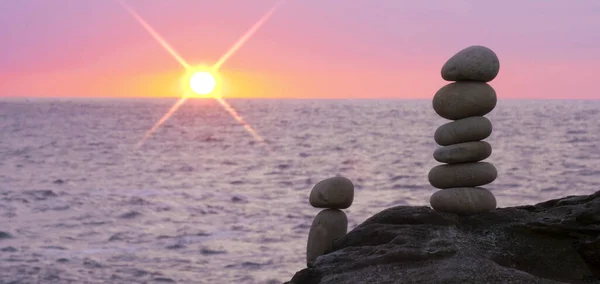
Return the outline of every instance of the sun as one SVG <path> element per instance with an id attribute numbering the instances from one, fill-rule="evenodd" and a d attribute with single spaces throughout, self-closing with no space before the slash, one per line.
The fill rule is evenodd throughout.
<path id="1" fill-rule="evenodd" d="M 200 71 L 194 73 L 189 80 L 189 85 L 192 91 L 197 94 L 202 95 L 207 95 L 211 93 L 215 88 L 217 83 L 215 78 L 211 72 L 205 71 Z"/>

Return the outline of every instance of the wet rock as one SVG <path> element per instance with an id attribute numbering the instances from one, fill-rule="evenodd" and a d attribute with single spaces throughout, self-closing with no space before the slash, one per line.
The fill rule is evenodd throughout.
<path id="1" fill-rule="evenodd" d="M 488 82 L 493 80 L 498 75 L 500 66 L 498 57 L 492 50 L 486 47 L 474 45 L 466 48 L 460 51 L 448 60 L 442 67 L 441 74 L 443 79 L 449 81 L 475 81 Z"/>
<path id="2" fill-rule="evenodd" d="M 600 233 L 600 222 L 589 215 L 600 207 L 600 191 L 588 196 L 551 200 L 540 204 L 496 209 L 489 212 L 465 216 L 436 211 L 428 207 L 418 207 L 400 206 L 387 209 L 373 216 L 334 243 L 331 249 L 317 259 L 313 266 L 298 272 L 289 283 L 341 284 L 350 283 L 518 283 L 600 283 L 599 239 Z"/>
<path id="3" fill-rule="evenodd" d="M 480 82 L 456 82 L 442 87 L 435 95 L 433 99 L 433 108 L 438 115 L 446 119 L 455 120 L 475 116 L 482 116 L 489 113 L 495 108 L 497 101 L 496 92 L 490 85 Z"/>
<path id="4" fill-rule="evenodd" d="M 318 208 L 324 208 L 345 209 L 351 206 L 354 196 L 354 185 L 348 178 L 342 177 L 333 177 L 321 181 L 316 184 L 311 191 L 309 198 L 309 201 L 312 206 Z"/>
<path id="5" fill-rule="evenodd" d="M 478 162 L 487 158 L 492 154 L 492 148 L 490 144 L 484 141 L 476 141 L 474 142 L 468 142 L 456 144 L 451 145 L 439 148 L 434 152 L 433 156 L 436 161 L 443 163 L 453 164 L 460 163 Z"/>
<path id="6" fill-rule="evenodd" d="M 467 215 L 490 211 L 496 208 L 497 203 L 493 194 L 488 189 L 480 188 L 461 187 L 459 188 L 453 188 L 443 189 L 433 194 L 430 199 L 430 203 L 434 210 L 462 215 Z"/>
<path id="7" fill-rule="evenodd" d="M 440 189 L 462 187 L 474 187 L 488 184 L 494 181 L 497 177 L 497 171 L 493 164 L 485 162 L 479 162 L 477 163 L 472 163 L 450 164 L 439 165 L 431 169 L 428 175 L 429 182 L 433 186 Z"/>
<path id="8" fill-rule="evenodd" d="M 455 144 L 482 140 L 490 136 L 492 132 L 492 124 L 487 118 L 479 116 L 474 117 L 469 117 L 441 125 L 436 131 L 434 135 L 434 139 L 438 145 L 445 146 Z"/>

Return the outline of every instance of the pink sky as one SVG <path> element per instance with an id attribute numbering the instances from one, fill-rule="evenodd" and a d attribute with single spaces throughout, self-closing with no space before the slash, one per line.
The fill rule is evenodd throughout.
<path id="1" fill-rule="evenodd" d="M 488 46 L 498 53 L 501 65 L 499 77 L 491 82 L 500 98 L 600 98 L 594 75 L 600 67 L 600 0 L 561 1 L 496 1 L 310 0 L 288 0 L 273 16 L 221 69 L 225 97 L 344 98 L 430 98 L 445 83 L 440 76 L 441 65 L 459 49 L 475 44 Z M 0 1 L 0 96 L 65 96 L 148 97 L 180 95 L 179 81 L 184 69 L 114 0 L 20 0 L 16 1 Z M 192 64 L 212 64 L 252 25 L 273 6 L 276 0 L 172 0 L 127 0 L 129 4 Z"/>

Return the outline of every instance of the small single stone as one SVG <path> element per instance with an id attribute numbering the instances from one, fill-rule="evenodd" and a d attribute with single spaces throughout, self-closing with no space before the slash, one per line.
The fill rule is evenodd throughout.
<path id="1" fill-rule="evenodd" d="M 488 82 L 493 80 L 498 75 L 500 66 L 498 57 L 492 50 L 486 47 L 477 45 L 468 47 L 460 51 L 448 60 L 442 67 L 441 74 L 443 79 L 449 81 L 475 81 Z"/>
<path id="2" fill-rule="evenodd" d="M 433 107 L 437 114 L 446 119 L 455 120 L 475 116 L 482 116 L 492 111 L 495 107 L 497 102 L 497 98 L 495 90 L 489 85 L 483 82 L 463 81 L 449 84 L 441 88 L 435 95 L 433 99 Z"/>
<path id="3" fill-rule="evenodd" d="M 487 118 L 480 116 L 475 116 L 461 119 L 441 125 L 436 131 L 434 137 L 436 143 L 442 146 L 446 146 L 460 143 L 476 141 L 482 140 L 490 136 L 492 132 L 492 124 Z"/>
<path id="4" fill-rule="evenodd" d="M 309 198 L 309 201 L 312 206 L 318 208 L 322 208 L 345 209 L 351 206 L 354 196 L 354 185 L 348 178 L 342 177 L 333 177 L 321 181 L 316 184 L 311 191 Z"/>
<path id="5" fill-rule="evenodd" d="M 307 259 L 307 265 L 309 266 L 320 256 L 331 250 L 334 240 L 343 236 L 346 235 L 347 231 L 348 222 L 346 214 L 342 211 L 337 209 L 324 209 L 315 216 L 310 229 L 308 238 L 306 255 Z"/>
<path id="6" fill-rule="evenodd" d="M 439 165 L 431 169 L 428 175 L 429 182 L 434 187 L 442 189 L 460 187 L 474 187 L 488 184 L 494 181 L 497 177 L 497 171 L 493 164 L 485 162 L 479 162 L 477 163 L 472 163 L 450 164 Z"/>
<path id="7" fill-rule="evenodd" d="M 434 152 L 433 156 L 436 161 L 443 163 L 453 164 L 462 163 L 468 163 L 477 162 L 485 159 L 489 157 L 492 152 L 492 148 L 490 144 L 484 141 L 477 141 L 473 142 L 468 142 L 450 145 L 439 148 Z"/>
<path id="8" fill-rule="evenodd" d="M 490 211 L 495 209 L 497 205 L 494 195 L 488 189 L 477 187 L 461 187 L 457 188 L 451 188 L 439 190 L 430 197 L 430 204 L 433 209 L 438 211 L 452 213 L 460 215 L 468 215 Z"/>

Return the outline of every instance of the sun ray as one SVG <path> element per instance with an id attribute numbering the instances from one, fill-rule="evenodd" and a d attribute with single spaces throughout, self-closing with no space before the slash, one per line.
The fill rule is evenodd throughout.
<path id="1" fill-rule="evenodd" d="M 134 9 L 122 0 L 117 0 L 123 8 L 125 8 L 128 13 L 132 15 L 153 38 L 169 53 L 173 56 L 175 60 L 179 63 L 187 70 L 191 69 L 190 65 L 177 53 L 174 48 L 171 47 L 162 36 L 155 31 L 138 13 L 133 10 Z"/>
<path id="2" fill-rule="evenodd" d="M 220 97 L 216 97 L 216 99 L 232 117 L 240 123 L 256 140 L 262 143 L 265 143 L 265 140 L 247 123 L 245 121 L 231 105 L 224 99 Z"/>
<path id="3" fill-rule="evenodd" d="M 146 133 L 144 136 L 136 146 L 136 148 L 140 148 L 149 137 L 165 122 L 170 118 L 170 116 L 174 114 L 182 104 L 188 99 L 187 95 L 181 98 L 175 102 L 175 103 L 159 121 L 148 131 Z"/>
<path id="4" fill-rule="evenodd" d="M 271 16 L 285 0 L 279 0 L 269 11 L 244 34 L 237 40 L 234 44 L 217 62 L 212 68 L 213 72 L 217 72 L 219 68 L 245 44 L 256 32 Z M 133 16 L 152 37 L 179 63 L 185 68 L 188 73 L 192 72 L 192 68 L 151 26 L 130 6 L 123 0 L 116 0 L 129 14 Z M 266 144 L 264 139 L 251 127 L 226 100 L 218 96 L 215 98 L 227 112 L 247 130 L 257 141 Z M 136 148 L 140 148 L 162 124 L 168 120 L 188 98 L 188 94 L 183 95 L 169 110 L 143 137 L 137 144 Z"/>
<path id="5" fill-rule="evenodd" d="M 244 34 L 234 44 L 217 62 L 213 67 L 215 71 L 219 69 L 224 63 L 250 39 L 254 34 L 271 16 L 285 0 L 279 0 L 269 11 Z"/>

